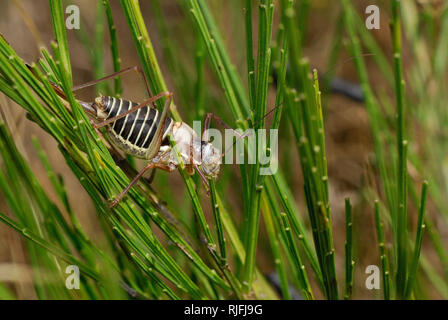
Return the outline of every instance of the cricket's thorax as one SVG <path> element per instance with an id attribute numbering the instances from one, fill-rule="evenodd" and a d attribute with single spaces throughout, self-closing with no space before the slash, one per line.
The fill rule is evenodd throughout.
<path id="1" fill-rule="evenodd" d="M 112 123 L 108 127 L 108 135 L 113 144 L 125 152 L 144 159 L 148 159 L 149 146 L 153 140 L 156 130 L 160 123 L 161 113 L 156 109 L 149 106 L 141 108 Z M 123 113 L 127 111 L 131 108 L 137 105 L 137 103 L 122 99 L 104 96 L 95 99 L 96 109 L 96 115 L 98 119 L 106 120 Z M 165 123 L 163 138 L 164 141 L 171 130 L 174 122 L 171 118 L 167 117 Z"/>

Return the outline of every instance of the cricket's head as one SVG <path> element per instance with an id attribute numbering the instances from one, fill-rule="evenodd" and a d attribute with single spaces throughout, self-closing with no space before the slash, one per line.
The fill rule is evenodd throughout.
<path id="1" fill-rule="evenodd" d="M 194 164 L 197 168 L 199 174 L 206 178 L 215 178 L 219 175 L 220 166 L 222 162 L 222 156 L 220 151 L 209 142 L 201 140 L 190 126 L 183 122 L 175 122 L 173 126 L 172 137 L 176 143 L 176 148 L 181 156 L 184 163 L 189 164 Z"/>
<path id="2" fill-rule="evenodd" d="M 201 156 L 202 160 L 200 166 L 199 164 L 200 169 L 206 177 L 211 177 L 215 178 L 218 176 L 222 162 L 222 156 L 220 151 L 210 143 L 205 141 L 201 141 Z"/>

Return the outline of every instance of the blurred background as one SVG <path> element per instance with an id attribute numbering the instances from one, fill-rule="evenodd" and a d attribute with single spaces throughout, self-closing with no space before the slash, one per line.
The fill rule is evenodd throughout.
<path id="1" fill-rule="evenodd" d="M 375 160 L 370 124 L 353 61 L 346 48 L 348 40 L 341 18 L 342 7 L 339 1 L 325 0 L 309 1 L 307 21 L 305 21 L 304 54 L 319 72 L 324 102 L 326 144 L 337 270 L 340 283 L 344 278 L 344 253 L 345 231 L 344 198 L 350 197 L 354 210 L 355 279 L 354 297 L 360 299 L 380 298 L 379 291 L 365 289 L 365 270 L 368 265 L 380 265 L 373 210 L 373 199 L 385 196 L 378 185 L 380 178 L 373 168 Z M 442 108 L 446 103 L 446 65 L 441 77 L 437 78 L 432 67 L 433 52 L 442 28 L 441 17 L 446 7 L 444 1 L 418 0 L 402 9 L 409 10 L 409 16 L 404 17 L 404 68 L 407 81 L 407 127 L 410 143 L 409 174 L 419 193 L 422 180 L 429 179 L 432 193 L 428 201 L 428 216 L 443 248 L 448 242 L 445 178 L 447 174 L 446 126 L 443 122 L 447 114 Z M 200 54 L 207 55 L 206 50 L 197 43 L 188 10 L 182 1 L 165 0 L 161 1 L 141 1 L 141 7 L 148 30 L 169 89 L 174 92 L 176 104 L 185 122 L 190 123 L 199 116 L 195 112 L 196 94 L 194 86 L 197 76 L 195 61 Z M 35 124 L 26 119 L 24 110 L 0 93 L 0 106 L 20 150 L 54 202 L 59 203 L 30 138 L 37 137 L 56 172 L 64 177 L 70 202 L 87 234 L 97 242 L 103 241 L 97 217 L 89 197 L 67 166 L 54 141 Z M 104 18 L 101 3 L 97 5 L 94 0 L 66 1 L 79 6 L 81 15 L 81 30 L 67 30 L 75 84 L 81 84 L 113 72 L 108 29 L 97 21 Z M 0 32 L 22 58 L 30 63 L 39 59 L 41 46 L 49 47 L 53 34 L 47 0 L 0 0 Z M 0 223 L 0 282 L 7 284 L 20 299 L 36 299 L 26 253 L 21 236 Z M 210 0 L 208 4 L 222 34 L 233 63 L 245 82 L 246 72 L 243 1 L 235 0 L 228 1 Z M 281 126 L 279 148 L 280 162 L 301 213 L 306 217 L 306 211 L 299 160 L 290 125 Z M 159 172 L 155 178 L 153 189 L 169 203 L 173 213 L 179 217 L 188 216 L 191 206 L 185 194 L 182 179 L 177 172 L 170 174 Z M 371 84 L 383 107 L 385 123 L 394 122 L 394 89 L 366 46 L 363 47 Z M 390 10 L 388 1 L 368 1 L 358 0 L 353 2 L 361 18 L 368 17 L 364 12 L 367 5 L 376 4 L 380 9 L 380 29 L 367 31 L 389 61 L 393 61 L 389 26 Z M 217 79 L 206 59 L 204 100 L 205 112 L 214 112 L 233 126 L 232 117 Z M 138 57 L 118 0 L 111 0 L 117 33 L 122 67 L 138 65 Z M 230 211 L 240 226 L 242 207 L 240 196 L 238 168 L 226 165 L 217 182 L 226 193 Z M 432 269 L 446 285 L 448 271 L 442 257 L 446 254 L 436 250 L 430 237 L 425 233 L 422 251 Z M 137 102 L 142 100 L 145 94 L 144 85 L 137 74 L 129 73 L 122 77 L 124 90 L 123 97 Z M 275 269 L 262 222 L 257 260 L 262 272 L 268 276 Z M 99 93 L 106 93 L 112 81 L 102 87 L 90 88 L 77 92 L 77 98 L 92 102 Z M 438 299 L 445 297 L 424 274 L 420 279 L 427 297 Z M 417 213 L 415 205 L 409 200 L 409 228 L 414 236 Z M 276 78 L 272 77 L 269 107 L 274 108 Z M 0 193 L 0 212 L 9 213 L 8 207 Z M 102 66 L 95 61 L 100 50 L 105 52 Z M 275 36 L 280 10 L 276 10 L 274 29 Z M 415 16 L 419 18 L 417 25 L 413 25 Z M 419 34 L 409 34 L 414 29 Z"/>

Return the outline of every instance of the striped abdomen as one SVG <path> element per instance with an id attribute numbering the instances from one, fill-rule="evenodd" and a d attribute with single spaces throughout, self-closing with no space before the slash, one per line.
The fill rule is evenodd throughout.
<path id="1" fill-rule="evenodd" d="M 114 122 L 109 127 L 109 135 L 115 144 L 126 152 L 141 158 L 145 158 L 150 144 L 153 139 L 158 126 L 160 125 L 161 112 L 149 106 L 137 110 Z M 138 104 L 127 100 L 110 97 L 103 97 L 104 105 L 104 111 L 108 119 L 123 113 L 133 107 L 137 106 Z M 165 124 L 162 141 L 172 128 L 173 120 L 167 116 Z"/>

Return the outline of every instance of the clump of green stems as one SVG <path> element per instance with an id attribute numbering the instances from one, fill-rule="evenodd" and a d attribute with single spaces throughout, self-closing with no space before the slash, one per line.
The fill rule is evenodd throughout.
<path id="1" fill-rule="evenodd" d="M 235 22 L 246 31 L 233 41 L 241 43 L 240 55 L 246 66 L 244 73 L 235 67 L 213 11 L 205 0 L 177 1 L 185 17 L 182 23 L 193 28 L 183 28 L 195 41 L 188 48 L 191 60 L 187 62 L 173 36 L 174 28 L 167 23 L 160 0 L 150 1 L 156 18 L 155 30 L 148 30 L 138 0 L 121 0 L 120 4 L 152 94 L 168 90 L 176 92 L 170 115 L 177 121 L 196 118 L 209 111 L 216 111 L 238 129 L 279 129 L 280 136 L 291 128 L 290 148 L 297 147 L 305 202 L 298 206 L 285 175 L 298 172 L 281 167 L 271 176 L 259 175 L 261 163 L 239 165 L 240 178 L 225 168 L 217 181 L 210 180 L 210 197 L 202 197 L 200 179 L 188 175 L 183 164 L 179 166 L 188 206 L 176 204 L 166 183 L 151 188 L 144 179 L 112 210 L 107 205 L 129 182 L 136 173 L 134 160 L 113 153 L 93 128 L 71 90 L 73 83 L 70 53 L 62 1 L 48 0 L 55 41 L 51 43 L 52 53 L 42 48 L 42 58 L 29 69 L 4 38 L 0 38 L 0 91 L 27 111 L 27 116 L 55 139 L 66 162 L 91 198 L 106 242 L 99 244 L 87 236 L 70 204 L 70 194 L 60 176 L 55 172 L 37 140 L 32 140 L 62 206 L 52 202 L 14 143 L 5 123 L 0 123 L 0 154 L 4 164 L 0 174 L 0 187 L 13 217 L 0 213 L 0 220 L 24 236 L 38 299 L 118 299 L 127 297 L 149 299 L 291 299 L 291 284 L 307 299 L 356 298 L 356 238 L 363 230 L 356 230 L 357 208 L 346 198 L 345 252 L 336 252 L 333 237 L 334 231 L 330 199 L 330 187 L 325 140 L 325 115 L 326 95 L 322 96 L 317 72 L 303 53 L 306 37 L 305 26 L 311 2 L 286 0 L 235 1 L 225 5 L 239 13 Z M 442 279 L 448 275 L 448 261 L 439 233 L 425 213 L 427 198 L 443 213 L 446 206 L 442 196 L 445 182 L 431 162 L 427 166 L 414 150 L 415 137 L 410 134 L 414 112 L 421 113 L 424 129 L 434 119 L 424 107 L 428 100 L 441 112 L 445 91 L 428 98 L 428 93 L 417 85 L 429 79 L 432 70 L 442 84 L 446 79 L 446 40 L 448 33 L 448 8 L 444 11 L 440 32 L 433 31 L 435 50 L 422 44 L 423 35 L 415 30 L 416 21 L 401 21 L 401 10 L 416 10 L 415 5 L 407 3 L 400 8 L 399 1 L 390 0 L 393 59 L 389 59 L 365 28 L 351 1 L 343 0 L 337 29 L 347 38 L 347 49 L 356 68 L 363 91 L 372 134 L 375 157 L 373 168 L 381 180 L 377 190 L 368 185 L 360 192 L 369 203 L 375 221 L 379 253 L 371 263 L 380 262 L 383 298 L 423 298 L 425 292 L 418 280 L 422 271 L 442 297 L 448 297 L 448 287 Z M 119 42 L 109 1 L 98 1 L 94 41 L 101 41 L 106 27 L 109 32 L 114 72 L 121 68 Z M 412 93 L 419 97 L 418 108 L 411 108 L 402 65 L 402 28 L 416 56 L 435 55 L 434 65 L 428 66 L 417 61 L 409 73 L 413 80 Z M 264 242 L 260 238 L 261 226 L 265 228 L 274 268 L 280 279 L 278 292 L 260 271 L 256 257 Z M 375 92 L 368 76 L 363 47 L 371 53 L 377 67 L 394 90 L 395 102 L 388 96 Z M 447 274 L 440 276 L 430 264 L 422 247 L 424 226 Z M 64 279 L 66 265 L 78 265 L 82 276 L 81 291 L 66 290 L 64 282 L 48 278 Z M 230 179 L 241 179 L 240 207 L 241 223 L 236 220 L 234 205 L 225 197 Z M 104 50 L 99 45 L 91 53 L 92 69 L 96 78 L 104 75 Z M 112 86 L 101 84 L 96 90 L 116 96 L 123 95 L 124 82 L 118 76 Z M 271 121 L 266 121 L 272 77 L 276 73 L 275 107 Z M 409 226 L 408 195 L 418 212 L 415 241 Z M 335 44 L 330 52 L 325 89 L 342 48 Z M 221 90 L 219 96 L 212 94 L 205 76 L 210 68 Z M 50 81 L 60 85 L 71 108 L 66 107 L 51 88 Z M 408 162 L 423 177 L 431 177 L 431 190 L 422 179 L 408 176 Z M 157 56 L 150 35 L 159 32 L 163 56 Z M 87 48 L 94 43 L 83 30 L 77 35 Z M 345 267 L 336 268 L 336 255 L 345 256 Z M 0 297 L 13 297 L 11 293 L 0 284 Z M 162 74 L 159 63 L 162 58 L 166 63 L 168 75 Z M 193 61 L 195 73 L 194 82 L 186 66 Z M 170 75 L 175 87 L 168 89 L 165 78 Z M 422 187 L 420 199 L 415 190 L 420 183 Z M 442 155 L 432 150 L 432 161 Z M 431 129 L 425 139 L 437 135 Z M 161 98 L 156 104 L 160 109 L 164 102 Z M 216 105 L 215 110 L 206 109 L 207 105 Z"/>

